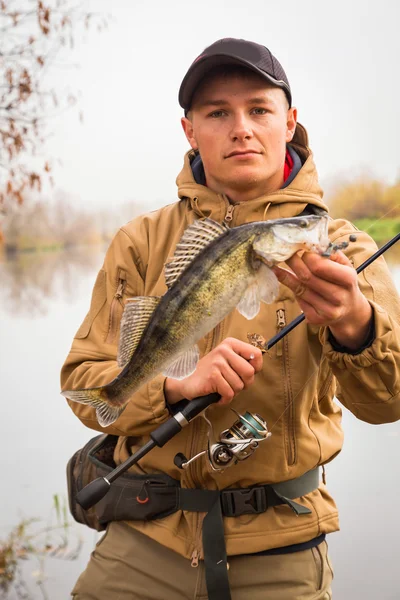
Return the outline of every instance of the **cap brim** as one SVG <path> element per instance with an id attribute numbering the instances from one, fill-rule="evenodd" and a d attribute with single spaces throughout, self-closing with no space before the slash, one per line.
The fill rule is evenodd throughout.
<path id="1" fill-rule="evenodd" d="M 187 111 L 190 109 L 193 96 L 195 91 L 210 69 L 217 66 L 226 65 L 236 65 L 243 66 L 258 74 L 272 85 L 281 88 L 285 93 L 291 107 L 291 93 L 287 84 L 282 80 L 276 80 L 265 72 L 246 60 L 221 53 L 210 56 L 205 56 L 201 58 L 190 67 L 181 84 L 179 92 L 179 105 Z"/>

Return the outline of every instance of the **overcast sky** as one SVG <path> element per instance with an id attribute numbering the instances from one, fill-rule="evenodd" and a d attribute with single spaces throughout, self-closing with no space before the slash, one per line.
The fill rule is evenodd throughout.
<path id="1" fill-rule="evenodd" d="M 80 64 L 80 69 L 63 71 L 54 81 L 66 80 L 82 93 L 81 107 L 84 112 L 84 123 L 80 125 L 75 112 L 66 113 L 51 124 L 54 134 L 48 144 L 48 151 L 63 162 L 55 171 L 57 186 L 73 194 L 76 200 L 91 208 L 116 205 L 133 199 L 148 209 L 176 200 L 175 179 L 182 165 L 183 154 L 189 148 L 179 122 L 182 112 L 177 99 L 180 83 L 192 61 L 206 46 L 223 37 L 239 37 L 266 45 L 283 65 L 292 88 L 294 105 L 298 108 L 299 121 L 306 126 L 322 183 L 331 183 L 335 178 L 367 171 L 392 183 L 400 173 L 399 142 L 399 110 L 400 2 L 396 0 L 353 0 L 329 2 L 322 0 L 261 0 L 257 2 L 238 0 L 202 0 L 190 2 L 186 0 L 93 0 L 92 7 L 113 15 L 108 32 L 89 34 L 85 43 L 79 45 L 72 59 Z"/>

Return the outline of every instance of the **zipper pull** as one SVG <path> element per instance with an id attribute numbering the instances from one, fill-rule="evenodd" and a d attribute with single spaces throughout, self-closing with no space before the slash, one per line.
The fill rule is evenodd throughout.
<path id="1" fill-rule="evenodd" d="M 277 327 L 278 329 L 282 329 L 286 324 L 285 312 L 284 309 L 278 309 L 276 315 L 277 313 Z"/>
<path id="2" fill-rule="evenodd" d="M 231 222 L 233 218 L 233 216 L 234 206 L 230 204 L 227 210 L 224 220 L 226 222 Z"/>
<path id="3" fill-rule="evenodd" d="M 120 277 L 117 289 L 112 300 L 111 305 L 109 319 L 109 325 L 106 343 L 113 343 L 118 325 L 118 319 L 120 319 L 122 315 L 123 307 L 119 301 L 123 296 L 124 289 L 126 281 Z"/>
<path id="4" fill-rule="evenodd" d="M 198 567 L 199 563 L 199 554 L 197 550 L 198 549 L 195 549 L 192 554 L 191 559 L 191 567 Z"/>
<path id="5" fill-rule="evenodd" d="M 115 298 L 122 298 L 124 288 L 125 280 L 121 279 L 120 278 L 119 283 L 117 290 L 115 294 Z"/>

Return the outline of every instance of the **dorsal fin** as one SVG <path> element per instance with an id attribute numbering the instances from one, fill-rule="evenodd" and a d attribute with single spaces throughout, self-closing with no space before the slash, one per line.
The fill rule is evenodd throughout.
<path id="1" fill-rule="evenodd" d="M 203 220 L 197 220 L 185 230 L 183 235 L 177 246 L 172 260 L 165 265 L 165 279 L 168 289 L 172 286 L 182 273 L 198 254 L 214 240 L 222 236 L 230 228 L 225 224 L 221 224 L 211 219 L 207 218 Z"/>
<path id="2" fill-rule="evenodd" d="M 139 297 L 128 298 L 122 317 L 117 359 L 119 367 L 123 368 L 130 360 L 138 344 L 143 332 L 160 300 L 160 297 Z"/>

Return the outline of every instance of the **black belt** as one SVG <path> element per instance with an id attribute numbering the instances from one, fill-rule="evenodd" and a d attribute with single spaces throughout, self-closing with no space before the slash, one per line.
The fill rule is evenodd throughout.
<path id="1" fill-rule="evenodd" d="M 235 517 L 245 514 L 259 514 L 274 506 L 286 504 L 298 515 L 311 513 L 311 510 L 292 500 L 311 492 L 318 488 L 319 478 L 319 470 L 315 469 L 294 480 L 271 485 L 256 486 L 251 488 L 244 488 L 221 490 L 179 489 L 178 509 L 190 511 L 207 513 L 203 523 L 202 536 L 204 555 L 205 574 L 209 600 L 231 600 L 228 576 L 227 557 L 224 536 L 223 516 L 228 517 Z"/>

